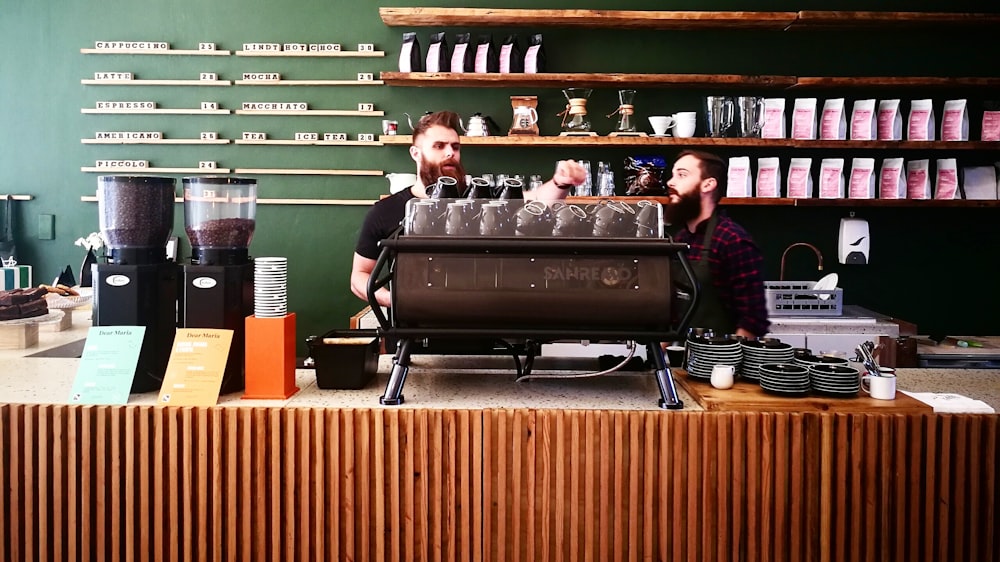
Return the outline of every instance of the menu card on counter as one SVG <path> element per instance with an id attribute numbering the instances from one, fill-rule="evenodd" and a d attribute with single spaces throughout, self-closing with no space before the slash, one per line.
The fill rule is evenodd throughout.
<path id="1" fill-rule="evenodd" d="M 188 328 L 179 328 L 176 333 L 164 380 L 159 394 L 158 403 L 162 405 L 201 406 L 211 406 L 217 403 L 233 335 L 233 330 Z"/>
<path id="2" fill-rule="evenodd" d="M 70 404 L 127 404 L 140 353 L 145 330 L 144 326 L 103 326 L 90 328 L 70 395 Z"/>

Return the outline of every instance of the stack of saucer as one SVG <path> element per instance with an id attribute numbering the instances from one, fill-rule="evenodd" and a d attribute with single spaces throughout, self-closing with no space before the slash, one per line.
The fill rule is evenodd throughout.
<path id="1" fill-rule="evenodd" d="M 794 349 L 791 345 L 771 337 L 764 340 L 747 340 L 742 342 L 742 348 L 743 358 L 741 374 L 746 379 L 754 381 L 760 380 L 759 367 L 763 364 L 777 364 L 792 363 L 794 358 Z"/>
<path id="2" fill-rule="evenodd" d="M 860 389 L 860 376 L 858 371 L 846 364 L 821 364 L 812 366 L 809 369 L 812 389 L 819 393 L 839 397 L 855 397 Z"/>
<path id="3" fill-rule="evenodd" d="M 287 316 L 287 257 L 262 257 L 254 259 L 254 316 L 261 318 L 275 318 Z"/>
<path id="4" fill-rule="evenodd" d="M 714 365 L 733 365 L 738 372 L 742 357 L 742 352 L 739 340 L 723 337 L 703 337 L 693 336 L 688 339 L 687 346 L 688 353 L 687 362 L 687 372 L 692 377 L 705 380 L 710 380 Z"/>
<path id="5" fill-rule="evenodd" d="M 810 389 L 810 370 L 804 367 L 789 363 L 770 363 L 759 365 L 760 385 L 763 390 L 771 393 L 789 396 L 801 396 L 807 394 Z"/>
<path id="6" fill-rule="evenodd" d="M 819 356 L 808 354 L 797 354 L 794 358 L 793 363 L 808 368 L 818 365 L 840 365 L 844 366 L 848 365 L 847 359 L 836 357 L 823 355 Z"/>

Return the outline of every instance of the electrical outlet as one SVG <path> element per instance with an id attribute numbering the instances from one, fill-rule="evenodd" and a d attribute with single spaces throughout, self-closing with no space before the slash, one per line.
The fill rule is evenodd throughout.
<path id="1" fill-rule="evenodd" d="M 52 240 L 55 238 L 54 227 L 54 215 L 48 214 L 40 214 L 38 217 L 38 226 L 37 228 L 39 240 Z"/>

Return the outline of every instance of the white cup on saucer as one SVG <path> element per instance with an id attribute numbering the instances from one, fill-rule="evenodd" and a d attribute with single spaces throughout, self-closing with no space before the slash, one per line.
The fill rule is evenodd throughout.
<path id="1" fill-rule="evenodd" d="M 695 132 L 697 119 L 697 112 L 678 112 L 673 115 L 674 123 L 674 136 L 684 138 L 693 137 Z"/>
<path id="2" fill-rule="evenodd" d="M 674 126 L 674 118 L 671 116 L 649 116 L 648 119 L 653 131 L 656 136 L 666 136 L 668 130 Z"/>

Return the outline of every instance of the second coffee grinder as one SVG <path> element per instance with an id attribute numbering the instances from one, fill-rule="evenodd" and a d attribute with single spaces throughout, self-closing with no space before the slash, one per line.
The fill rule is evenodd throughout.
<path id="1" fill-rule="evenodd" d="M 233 338 L 221 389 L 222 394 L 244 389 L 245 335 L 245 318 L 254 313 L 253 264 L 248 250 L 255 228 L 257 185 L 255 179 L 224 177 L 183 177 L 185 230 L 192 248 L 191 264 L 182 266 L 181 279 L 182 283 L 178 303 L 178 326 L 186 328 L 211 328 L 233 330 Z"/>

